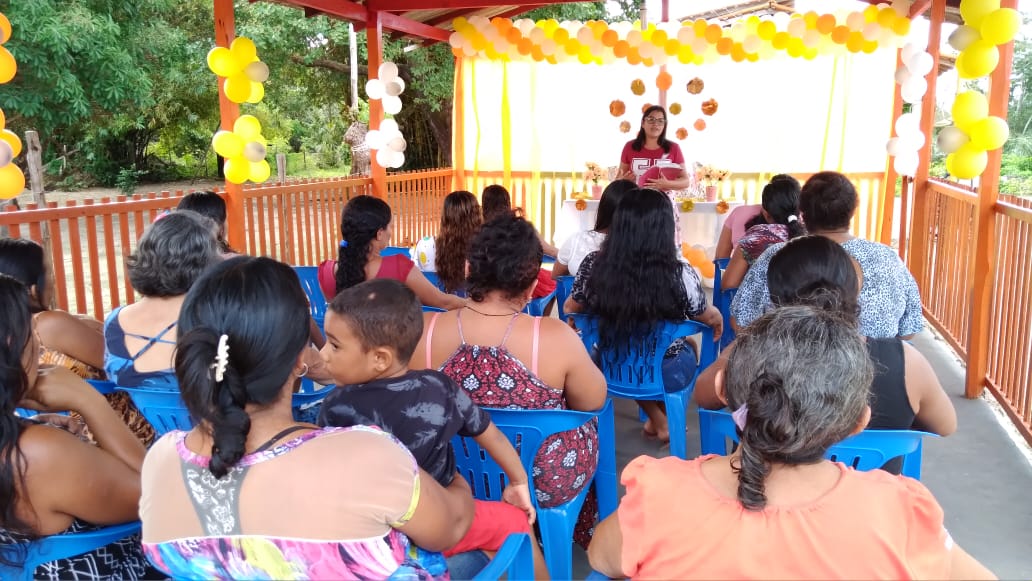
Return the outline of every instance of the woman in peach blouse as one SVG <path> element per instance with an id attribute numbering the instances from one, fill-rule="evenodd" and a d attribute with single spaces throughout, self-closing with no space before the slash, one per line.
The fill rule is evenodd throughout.
<path id="1" fill-rule="evenodd" d="M 868 403 L 872 369 L 864 343 L 852 324 L 835 313 L 808 306 L 782 307 L 761 317 L 743 333 L 718 383 L 733 411 L 742 445 L 729 457 L 707 455 L 692 460 L 640 457 L 629 463 L 621 478 L 627 492 L 617 511 L 598 526 L 588 552 L 592 568 L 609 576 L 654 579 L 756 579 L 992 579 L 992 573 L 958 546 L 944 527 L 943 510 L 921 482 L 880 471 L 861 472 L 822 458 L 830 446 L 863 429 L 871 415 Z"/>

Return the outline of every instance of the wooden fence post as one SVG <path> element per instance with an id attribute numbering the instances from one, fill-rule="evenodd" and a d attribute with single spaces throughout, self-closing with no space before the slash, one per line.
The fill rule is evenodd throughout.
<path id="1" fill-rule="evenodd" d="M 280 153 L 276 155 L 278 182 L 283 185 L 286 181 L 287 163 L 285 154 Z"/>
<path id="2" fill-rule="evenodd" d="M 44 188 L 42 154 L 41 147 L 37 131 L 29 130 L 25 134 L 27 149 L 27 162 L 30 180 L 30 189 L 38 208 L 47 208 Z M 51 242 L 49 223 L 44 221 L 40 225 L 45 264 L 47 265 L 47 295 L 49 299 L 48 307 L 52 309 L 56 308 L 56 298 L 54 272 L 54 259 Z"/>

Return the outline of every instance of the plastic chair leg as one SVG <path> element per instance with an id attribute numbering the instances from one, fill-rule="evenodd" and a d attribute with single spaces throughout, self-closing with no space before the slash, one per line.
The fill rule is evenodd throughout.
<path id="1" fill-rule="evenodd" d="M 594 481 L 596 493 L 598 499 L 600 519 L 604 519 L 617 510 L 619 496 L 618 491 L 617 464 L 616 465 L 615 419 L 612 399 L 607 399 L 606 405 L 599 415 L 598 431 L 599 435 L 599 462 Z"/>
<path id="2" fill-rule="evenodd" d="M 671 455 L 687 460 L 687 445 L 686 422 L 687 404 L 694 389 L 686 389 L 678 392 L 666 393 L 664 397 L 666 408 L 670 438 L 670 445 Z"/>

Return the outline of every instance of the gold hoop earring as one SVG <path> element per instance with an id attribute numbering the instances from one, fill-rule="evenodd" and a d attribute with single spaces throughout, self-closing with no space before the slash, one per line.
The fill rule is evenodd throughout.
<path id="1" fill-rule="evenodd" d="M 303 361 L 302 366 L 303 364 L 303 370 L 299 373 L 295 375 L 299 378 L 303 377 L 307 374 L 309 370 L 309 365 Z"/>

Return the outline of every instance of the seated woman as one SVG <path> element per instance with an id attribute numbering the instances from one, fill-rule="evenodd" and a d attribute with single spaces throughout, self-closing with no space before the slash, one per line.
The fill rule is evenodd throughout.
<path id="1" fill-rule="evenodd" d="M 126 259 L 129 280 L 134 290 L 143 296 L 135 303 L 114 309 L 105 320 L 104 335 L 106 345 L 105 370 L 110 380 L 123 387 L 143 387 L 175 390 L 178 386 L 171 366 L 176 334 L 175 327 L 186 292 L 205 269 L 220 259 L 211 221 L 192 211 L 176 211 L 149 226 L 137 244 L 135 252 Z"/>
<path id="2" fill-rule="evenodd" d="M 441 284 L 447 292 L 465 297 L 465 270 L 472 240 L 482 225 L 481 208 L 475 196 L 469 191 L 455 191 L 445 196 L 439 231 L 436 238 L 424 237 L 415 247 L 415 260 L 422 272 L 435 272 Z"/>
<path id="3" fill-rule="evenodd" d="M 380 252 L 389 245 L 392 234 L 392 218 L 390 206 L 381 199 L 365 195 L 350 199 L 342 211 L 341 224 L 342 239 L 337 260 L 327 260 L 320 264 L 318 270 L 319 285 L 327 300 L 331 300 L 339 291 L 369 279 L 388 278 L 402 282 L 412 290 L 424 305 L 450 310 L 463 307 L 465 299 L 441 292 L 417 269 L 408 257 L 401 255 L 381 257 Z"/>
<path id="4" fill-rule="evenodd" d="M 920 294 L 915 280 L 900 259 L 896 251 L 886 245 L 854 237 L 849 231 L 850 223 L 858 204 L 856 189 L 846 176 L 835 172 L 820 172 L 811 177 L 802 188 L 799 205 L 802 219 L 811 234 L 824 236 L 840 244 L 860 265 L 863 279 L 859 299 L 860 332 L 863 336 L 875 338 L 896 337 L 908 338 L 924 329 Z M 731 306 L 731 313 L 738 327 L 744 327 L 756 319 L 771 306 L 767 284 L 769 262 L 784 244 L 774 244 L 765 250 L 748 271 Z"/>
<path id="5" fill-rule="evenodd" d="M 568 313 L 589 312 L 600 317 L 600 349 L 605 350 L 640 341 L 640 337 L 661 321 L 693 319 L 713 327 L 715 340 L 722 334 L 722 319 L 718 310 L 707 304 L 701 281 L 695 269 L 681 260 L 674 244 L 674 221 L 668 198 L 658 190 L 640 189 L 627 193 L 619 205 L 608 234 L 599 251 L 588 255 L 581 264 L 570 296 L 563 307 Z M 664 382 L 671 391 L 680 390 L 694 375 L 698 360 L 690 340 L 679 340 L 668 350 L 663 360 Z M 659 402 L 642 400 L 639 404 L 650 418 L 643 429 L 646 437 L 669 441 L 667 418 Z"/>
<path id="6" fill-rule="evenodd" d="M 629 180 L 617 180 L 610 183 L 603 192 L 598 205 L 594 229 L 575 233 L 559 248 L 556 262 L 553 266 L 551 274 L 553 279 L 566 275 L 576 275 L 583 260 L 587 255 L 599 250 L 612 222 L 614 212 L 626 193 L 637 188 L 636 184 Z"/>
<path id="7" fill-rule="evenodd" d="M 438 369 L 462 387 L 479 406 L 504 408 L 598 410 L 605 403 L 606 383 L 573 330 L 558 319 L 534 317 L 520 313 L 532 296 L 543 253 L 534 228 L 527 220 L 508 215 L 485 224 L 473 241 L 468 278 L 470 303 L 461 310 L 430 315 L 421 340 L 409 365 L 410 369 Z M 545 509 L 568 502 L 589 484 L 597 466 L 597 431 L 593 422 L 576 431 L 559 434 L 545 441 L 534 465 L 550 478 L 535 481 L 537 500 Z M 595 508 L 586 503 L 575 537 L 578 542 L 586 545 Z M 541 354 L 563 354 L 550 358 Z"/>
<path id="8" fill-rule="evenodd" d="M 608 576 L 657 579 L 991 579 L 993 574 L 959 547 L 945 528 L 943 510 L 921 482 L 879 471 L 860 472 L 823 458 L 829 447 L 862 430 L 870 417 L 869 392 L 873 372 L 862 337 L 856 333 L 854 322 L 831 310 L 810 306 L 788 306 L 767 313 L 738 336 L 737 345 L 717 383 L 734 412 L 741 445 L 728 457 L 709 455 L 686 461 L 672 457 L 658 459 L 642 456 L 629 463 L 621 477 L 627 491 L 616 512 L 599 525 L 588 553 L 592 568 Z"/>
<path id="9" fill-rule="evenodd" d="M 871 420 L 867 427 L 877 429 L 918 429 L 946 436 L 953 433 L 957 426 L 956 412 L 930 364 L 919 351 L 898 337 L 865 339 L 875 372 L 871 390 Z M 768 272 L 768 285 L 772 303 L 777 307 L 801 304 L 827 308 L 856 323 L 858 310 L 857 299 L 861 285 L 858 275 L 858 266 L 839 244 L 820 236 L 807 236 L 790 241 L 772 258 Z M 700 374 L 696 384 L 695 399 L 699 406 L 708 409 L 721 409 L 726 405 L 717 388 L 717 375 L 724 369 L 737 344 L 731 343 L 716 362 Z M 896 462 L 886 468 L 898 472 L 900 463 Z"/>
<path id="10" fill-rule="evenodd" d="M 738 244 L 750 224 L 756 225 L 760 220 L 764 220 L 762 213 L 763 206 L 759 204 L 737 206 L 729 212 L 723 224 L 715 251 L 715 259 L 721 259 L 730 258 L 733 250 Z"/>
<path id="11" fill-rule="evenodd" d="M 143 523 L 143 549 L 153 564 L 175 578 L 228 579 L 287 578 L 440 578 L 446 574 L 443 556 L 434 552 L 451 546 L 463 536 L 473 516 L 473 500 L 466 481 L 458 476 L 447 490 L 419 468 L 410 453 L 389 434 L 370 427 L 324 428 L 293 421 L 290 399 L 295 379 L 306 371 L 301 355 L 308 338 L 308 303 L 292 268 L 267 258 L 235 257 L 213 267 L 193 287 L 182 305 L 174 366 L 185 405 L 199 423 L 189 432 L 173 431 L 161 438 L 148 452 L 142 474 L 142 496 L 138 510 Z M 318 481 L 318 494 L 296 494 L 309 489 Z"/>
<path id="12" fill-rule="evenodd" d="M 227 208 L 225 200 L 219 195 L 212 191 L 189 192 L 182 198 L 177 206 L 177 210 L 187 210 L 195 212 L 212 220 L 217 226 L 217 240 L 219 251 L 224 257 L 234 256 L 238 253 L 230 247 L 226 239 L 227 223 Z"/>
<path id="13" fill-rule="evenodd" d="M 723 290 L 737 288 L 748 270 L 760 255 L 771 245 L 784 242 L 805 234 L 806 230 L 800 220 L 798 207 L 800 187 L 799 182 L 792 177 L 782 174 L 773 177 L 762 191 L 762 215 L 747 224 L 747 231 L 739 241 L 726 269 L 720 278 Z"/>
<path id="14" fill-rule="evenodd" d="M 9 276 L 0 275 L 0 426 L 0 498 L 5 499 L 0 515 L 0 545 L 22 544 L 46 536 L 89 531 L 101 526 L 136 521 L 140 491 L 140 475 L 145 449 L 98 392 L 66 368 L 39 369 L 37 361 L 40 345 L 30 312 L 29 288 Z M 73 558 L 51 561 L 29 572 L 34 579 L 128 579 L 155 578 L 140 551 L 138 534 Z M 41 411 L 77 411 L 91 430 L 96 444 L 84 442 L 75 434 L 48 424 L 44 414 L 25 420 L 15 415 L 15 407 L 25 407 Z M 77 432 L 82 426 L 67 416 L 56 416 L 50 421 L 63 421 Z"/>
<path id="15" fill-rule="evenodd" d="M 511 215 L 522 217 L 522 210 L 518 208 L 513 209 L 509 192 L 500 185 L 489 185 L 482 191 L 483 220 L 485 224 L 500 216 Z M 556 290 L 556 284 L 548 270 L 541 267 L 538 274 L 537 283 L 532 298 L 536 299 L 547 296 Z M 558 249 L 547 242 L 535 227 L 535 232 L 545 254 L 555 257 L 558 253 Z"/>

